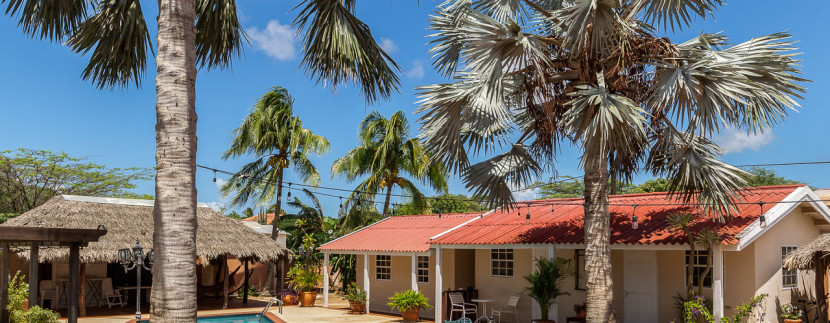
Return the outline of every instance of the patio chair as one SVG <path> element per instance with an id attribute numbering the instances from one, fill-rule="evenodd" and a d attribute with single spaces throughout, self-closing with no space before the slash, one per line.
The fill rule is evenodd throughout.
<path id="1" fill-rule="evenodd" d="M 113 305 L 117 305 L 122 307 L 125 305 L 124 294 L 121 293 L 121 289 L 114 289 L 112 283 L 112 278 L 105 278 L 102 283 L 102 293 L 105 298 L 107 302 L 108 308 L 112 308 Z"/>
<path id="2" fill-rule="evenodd" d="M 517 305 L 519 301 L 521 294 L 513 294 L 508 298 L 507 305 L 500 307 L 496 309 L 493 309 L 491 317 L 498 317 L 498 322 L 500 323 L 502 314 L 513 314 L 515 318 L 514 322 L 518 323 Z"/>
<path id="3" fill-rule="evenodd" d="M 56 283 L 52 280 L 44 280 L 40 282 L 39 290 L 40 298 L 40 306 L 45 309 L 45 301 L 48 300 L 50 301 L 50 308 L 55 309 L 57 308 L 57 300 L 58 296 Z"/>
<path id="4" fill-rule="evenodd" d="M 464 317 L 457 320 L 446 320 L 443 322 L 448 323 L 473 323 L 473 322 L 470 318 L 466 317 Z"/>
<path id="5" fill-rule="evenodd" d="M 467 315 L 472 314 L 474 319 L 477 314 L 477 305 L 469 303 L 465 303 L 463 297 L 461 293 L 449 293 L 448 296 L 450 300 L 451 305 L 451 309 L 450 318 L 452 318 L 453 314 L 457 312 L 461 314 L 460 317 L 461 318 L 467 317 Z"/>

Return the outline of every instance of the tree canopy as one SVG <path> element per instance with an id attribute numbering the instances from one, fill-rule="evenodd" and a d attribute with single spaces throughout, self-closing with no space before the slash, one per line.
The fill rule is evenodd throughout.
<path id="1" fill-rule="evenodd" d="M 63 152 L 54 152 L 47 150 L 20 149 L 0 151 L 0 213 L 19 214 L 38 206 L 55 195 L 66 194 L 92 196 L 152 199 L 152 196 L 133 192 L 137 182 L 152 179 L 152 169 L 135 167 L 125 168 L 110 168 L 105 165 L 92 162 L 83 157 L 75 157 Z"/>
<path id="2" fill-rule="evenodd" d="M 428 205 L 425 210 L 420 210 L 412 202 L 401 204 L 395 207 L 394 211 L 394 215 L 436 214 L 443 213 L 464 213 L 484 211 L 488 209 L 483 201 L 485 199 L 478 197 L 472 197 L 462 194 L 453 194 L 447 193 L 447 194 L 432 196 L 427 199 Z"/>

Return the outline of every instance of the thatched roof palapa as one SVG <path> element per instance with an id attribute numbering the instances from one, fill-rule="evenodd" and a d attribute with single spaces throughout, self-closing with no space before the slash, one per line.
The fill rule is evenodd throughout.
<path id="1" fill-rule="evenodd" d="M 791 269 L 807 270 L 815 268 L 815 257 L 816 253 L 822 253 L 824 258 L 830 251 L 830 233 L 826 233 L 820 235 L 812 241 L 806 244 L 800 246 L 786 257 L 783 263 L 784 267 Z"/>
<path id="2" fill-rule="evenodd" d="M 2 226 L 16 226 L 91 229 L 104 225 L 108 231 L 98 242 L 92 242 L 80 252 L 81 261 L 85 263 L 104 262 L 117 263 L 117 250 L 134 246 L 137 238 L 146 251 L 153 247 L 153 200 L 144 200 L 61 195 L 54 197 L 45 203 L 6 222 Z M 214 210 L 204 203 L 198 203 L 197 208 L 197 219 L 198 227 L 196 243 L 197 255 L 207 261 L 216 259 L 226 254 L 241 258 L 249 258 L 260 261 L 275 261 L 291 252 L 269 237 L 258 233 L 234 219 L 229 218 Z M 44 248 L 39 253 L 39 262 L 48 262 L 67 259 L 69 251 L 65 248 Z M 28 258 L 28 252 L 20 252 L 21 256 Z"/>

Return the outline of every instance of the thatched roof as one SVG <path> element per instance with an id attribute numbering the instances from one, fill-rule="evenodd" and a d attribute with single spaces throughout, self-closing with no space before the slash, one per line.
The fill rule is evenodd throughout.
<path id="1" fill-rule="evenodd" d="M 817 252 L 825 254 L 830 253 L 830 233 L 820 234 L 815 240 L 800 246 L 784 259 L 784 267 L 791 269 L 795 269 L 806 270 L 815 268 L 814 257 Z"/>
<path id="2" fill-rule="evenodd" d="M 91 243 L 79 253 L 83 263 L 103 262 L 117 262 L 117 249 L 133 247 L 137 237 L 146 251 L 152 248 L 153 234 L 153 200 L 122 199 L 63 195 L 54 197 L 45 203 L 6 222 L 3 226 L 18 226 L 91 229 L 104 225 L 108 231 L 98 242 Z M 198 228 L 196 246 L 198 256 L 206 260 L 212 260 L 226 254 L 242 258 L 251 258 L 262 261 L 273 261 L 291 252 L 266 236 L 258 233 L 234 219 L 227 217 L 200 202 L 197 208 Z M 68 258 L 68 248 L 43 248 L 39 254 L 39 262 L 49 262 Z M 28 258 L 28 252 L 20 252 L 21 256 Z"/>

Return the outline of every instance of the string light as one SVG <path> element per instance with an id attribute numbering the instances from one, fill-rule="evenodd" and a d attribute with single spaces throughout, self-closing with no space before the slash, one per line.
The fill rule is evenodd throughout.
<path id="1" fill-rule="evenodd" d="M 639 225 L 638 223 L 638 219 L 636 215 L 636 209 L 638 205 L 639 204 L 633 204 L 632 219 L 632 225 L 631 223 L 632 229 L 638 229 Z"/>
<path id="2" fill-rule="evenodd" d="M 214 183 L 217 182 L 216 172 L 214 169 L 213 176 L 213 181 Z"/>
<path id="3" fill-rule="evenodd" d="M 287 196 L 290 200 L 292 194 L 291 191 L 291 187 L 292 183 L 289 182 L 288 185 L 288 192 Z"/>
<path id="4" fill-rule="evenodd" d="M 764 207 L 764 202 L 759 202 L 758 204 L 760 207 L 761 211 L 759 219 L 759 224 L 760 228 L 764 228 L 767 226 L 766 219 L 764 213 L 765 213 L 764 210 L 763 205 Z"/>

